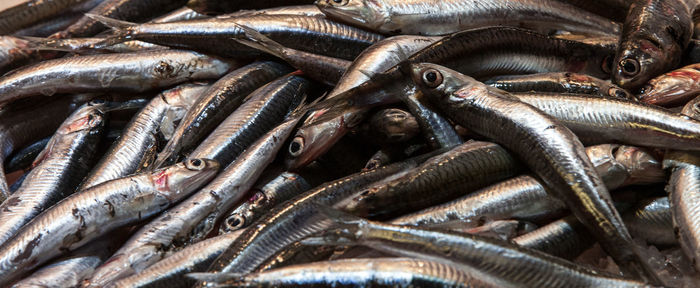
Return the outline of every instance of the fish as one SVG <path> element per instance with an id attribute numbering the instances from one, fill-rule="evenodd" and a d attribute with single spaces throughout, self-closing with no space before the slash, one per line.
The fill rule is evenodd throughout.
<path id="1" fill-rule="evenodd" d="M 214 228 L 214 224 L 219 221 L 225 216 L 225 212 L 231 209 L 233 205 L 242 199 L 269 163 L 273 161 L 276 154 L 296 124 L 300 119 L 300 115 L 295 114 L 283 123 L 268 132 L 246 150 L 236 161 L 229 165 L 214 179 L 186 200 L 162 214 L 135 232 L 119 250 L 94 272 L 91 278 L 86 282 L 85 287 L 102 287 L 112 282 L 140 272 L 164 258 L 166 253 L 178 247 L 186 246 L 203 240 Z"/>
<path id="2" fill-rule="evenodd" d="M 8 8 L 0 11 L 0 35 L 7 35 L 34 24 L 60 15 L 76 7 L 85 4 L 94 6 L 95 0 L 27 0 Z"/>
<path id="3" fill-rule="evenodd" d="M 646 287 L 644 283 L 595 270 L 575 264 L 569 261 L 548 255 L 540 251 L 524 248 L 502 240 L 470 235 L 422 229 L 416 227 L 391 225 L 366 220 L 326 207 L 320 206 L 321 211 L 334 222 L 337 228 L 326 233 L 327 236 L 306 239 L 304 243 L 355 243 L 400 256 L 423 259 L 473 269 L 484 275 L 486 279 L 498 279 L 499 286 L 554 287 L 569 287 L 573 286 L 588 287 Z"/>
<path id="4" fill-rule="evenodd" d="M 513 96 L 555 118 L 576 134 L 581 141 L 589 145 L 608 143 L 620 143 L 628 145 L 678 149 L 695 151 L 700 148 L 700 122 L 695 120 L 659 107 L 638 102 L 620 99 L 602 98 L 594 96 L 577 94 L 568 94 L 564 95 L 541 93 L 512 93 Z"/>
<path id="5" fill-rule="evenodd" d="M 486 142 L 472 141 L 456 147 L 443 154 L 433 157 L 417 167 L 409 171 L 405 176 L 397 177 L 370 185 L 367 189 L 359 190 L 351 196 L 335 205 L 345 211 L 360 216 L 368 216 L 374 218 L 384 218 L 388 216 L 424 208 L 444 202 L 478 189 L 514 176 L 522 171 L 522 165 L 503 148 L 499 145 Z"/>
<path id="6" fill-rule="evenodd" d="M 700 65 L 696 64 L 692 64 L 655 77 L 650 80 L 640 89 L 640 93 L 637 96 L 641 102 L 656 105 L 670 107 L 684 104 L 691 100 L 695 97 L 700 94 Z"/>
<path id="7" fill-rule="evenodd" d="M 623 219 L 633 237 L 645 240 L 647 243 L 657 245 L 677 245 L 678 243 L 675 237 L 673 220 L 670 205 L 669 197 L 658 197 L 646 199 L 642 201 L 623 215 Z"/>
<path id="8" fill-rule="evenodd" d="M 111 18 L 128 21 L 145 21 L 151 18 L 181 7 L 186 3 L 186 0 L 103 0 L 101 3 L 93 8 L 76 22 L 64 30 L 52 35 L 53 38 L 68 38 L 91 37 L 108 28 L 100 22 L 90 17 L 89 15 L 98 15 Z"/>
<path id="9" fill-rule="evenodd" d="M 36 157 L 44 148 L 48 143 L 51 137 L 49 136 L 31 144 L 12 154 L 4 163 L 5 171 L 7 174 L 29 168 Z"/>
<path id="10" fill-rule="evenodd" d="M 409 112 L 405 110 L 394 108 L 381 109 L 375 113 L 359 128 L 366 137 L 372 141 L 382 144 L 398 143 L 407 141 L 418 135 L 420 131 L 416 118 Z"/>
<path id="11" fill-rule="evenodd" d="M 292 172 L 282 172 L 276 177 L 261 187 L 252 189 L 253 194 L 248 200 L 233 210 L 225 219 L 221 225 L 220 233 L 226 233 L 240 230 L 249 226 L 272 208 L 299 194 L 312 188 L 310 184 L 300 175 Z"/>
<path id="12" fill-rule="evenodd" d="M 633 0 L 565 0 L 561 1 L 580 8 L 594 13 L 600 15 L 617 22 L 623 22 L 627 14 L 629 7 Z"/>
<path id="13" fill-rule="evenodd" d="M 166 128 L 181 119 L 183 115 L 197 100 L 201 93 L 209 87 L 206 85 L 184 84 L 160 93 L 155 97 L 127 124 L 116 143 L 112 144 L 109 150 L 95 166 L 80 186 L 82 190 L 110 180 L 133 174 L 150 167 L 155 157 L 159 133 L 165 134 Z"/>
<path id="14" fill-rule="evenodd" d="M 187 7 L 204 14 L 221 14 L 234 12 L 243 9 L 262 9 L 280 6 L 311 4 L 315 0 L 268 0 L 252 2 L 229 1 L 205 0 L 189 0 L 187 3 Z"/>
<path id="15" fill-rule="evenodd" d="M 46 38 L 24 37 L 22 38 L 29 40 L 29 46 L 36 51 L 49 51 L 68 52 L 83 55 L 89 55 L 111 53 L 119 53 L 138 52 L 169 49 L 169 47 L 153 44 L 141 41 L 128 41 L 107 46 L 98 45 L 105 40 L 97 37 L 91 38 L 76 38 L 60 39 Z"/>
<path id="16" fill-rule="evenodd" d="M 31 26 L 18 30 L 13 33 L 14 36 L 45 37 L 49 36 L 65 29 L 83 16 L 81 12 L 72 12 L 61 15 L 49 20 L 40 22 Z"/>
<path id="17" fill-rule="evenodd" d="M 408 108 L 412 114 L 417 116 L 416 119 L 424 135 L 430 146 L 437 149 L 442 148 L 451 148 L 462 144 L 463 141 L 449 121 L 434 110 L 436 109 L 420 101 L 421 95 L 420 91 L 412 91 L 403 98 L 403 102 Z"/>
<path id="18" fill-rule="evenodd" d="M 164 23 L 180 21 L 189 20 L 210 18 L 208 15 L 202 14 L 187 7 L 181 7 L 170 12 L 166 14 L 155 18 L 148 22 L 155 23 Z"/>
<path id="19" fill-rule="evenodd" d="M 116 228 L 142 220 L 163 210 L 213 178 L 219 168 L 219 164 L 212 160 L 195 158 L 161 169 L 112 180 L 82 191 L 63 200 L 42 213 L 19 231 L 17 235 L 0 247 L 0 278 L 3 283 L 9 283 L 19 276 L 56 256 L 79 247 L 93 239 Z"/>
<path id="20" fill-rule="evenodd" d="M 522 247 L 541 251 L 553 256 L 560 257 L 564 259 L 571 260 L 579 255 L 585 250 L 594 244 L 594 239 L 588 232 L 585 226 L 572 215 L 570 215 L 543 226 L 536 230 L 519 236 L 512 239 L 514 243 Z"/>
<path id="21" fill-rule="evenodd" d="M 253 56 L 258 56 L 260 52 L 238 42 L 236 38 L 247 38 L 244 31 L 239 25 L 245 26 L 259 32 L 286 47 L 310 53 L 347 60 L 352 60 L 366 48 L 372 44 L 384 38 L 384 36 L 347 25 L 331 21 L 322 17 L 287 15 L 261 15 L 220 18 L 202 19 L 163 23 L 150 23 L 138 24 L 116 20 L 96 15 L 90 16 L 111 27 L 115 32 L 105 40 L 104 45 L 114 44 L 128 40 L 139 40 L 155 44 L 193 50 L 231 58 L 249 58 Z"/>
<path id="22" fill-rule="evenodd" d="M 552 117 L 533 107 L 504 91 L 493 88 L 448 68 L 432 64 L 421 63 L 411 65 L 411 76 L 417 86 L 453 120 L 478 134 L 491 138 L 516 154 L 563 201 L 572 212 L 592 233 L 625 273 L 652 283 L 662 283 L 640 255 L 610 198 L 610 194 L 585 153 L 584 147 L 573 132 Z"/>
<path id="23" fill-rule="evenodd" d="M 483 82 L 490 86 L 509 92 L 528 92 L 532 91 L 583 94 L 589 94 L 604 97 L 608 97 L 632 100 L 637 100 L 634 95 L 622 88 L 607 81 L 583 74 L 567 72 L 555 72 L 551 73 L 540 73 L 528 75 L 518 75 L 500 76 L 489 79 Z"/>
<path id="24" fill-rule="evenodd" d="M 598 34 L 618 34 L 620 30 L 619 24 L 597 15 L 559 1 L 522 1 L 492 0 L 477 2 L 465 0 L 446 0 L 434 2 L 427 2 L 423 0 L 383 0 L 379 1 L 357 0 L 317 0 L 316 4 L 328 17 L 384 34 L 433 35 L 444 35 L 468 29 L 492 26 L 505 26 L 524 27 L 544 32 L 559 29 L 575 32 Z"/>
<path id="25" fill-rule="evenodd" d="M 263 61 L 252 63 L 234 70 L 225 75 L 210 86 L 187 112 L 173 133 L 173 135 L 158 155 L 154 163 L 154 167 L 160 167 L 164 165 L 173 163 L 184 153 L 189 153 L 230 114 L 241 105 L 249 94 L 267 83 L 292 71 L 292 67 L 271 61 Z"/>
<path id="26" fill-rule="evenodd" d="M 185 276 L 189 273 L 200 271 L 204 269 L 227 247 L 242 234 L 243 230 L 239 230 L 231 233 L 227 233 L 190 245 L 155 263 L 137 274 L 118 280 L 113 283 L 109 284 L 109 287 L 119 288 L 120 287 L 188 287 L 196 282 L 192 279 Z"/>
<path id="27" fill-rule="evenodd" d="M 338 287 L 344 285 L 350 285 L 354 287 L 395 287 L 399 288 L 418 287 L 500 287 L 498 281 L 479 272 L 438 262 L 408 258 L 387 258 L 345 259 L 309 263 L 289 266 L 251 274 L 234 274 L 214 275 L 203 273 L 189 274 L 197 279 L 204 280 L 218 287 Z"/>
<path id="28" fill-rule="evenodd" d="M 658 75 L 674 68 L 680 64 L 682 53 L 688 45 L 693 31 L 691 12 L 687 7 L 683 0 L 645 0 L 632 2 L 623 27 L 619 46 L 613 62 L 612 76 L 613 82 L 623 88 L 631 90 L 641 87 L 649 80 Z"/>
<path id="29" fill-rule="evenodd" d="M 30 41 L 20 38 L 12 36 L 0 36 L 0 74 L 2 74 L 23 65 L 40 59 L 40 55 L 30 49 Z"/>
<path id="30" fill-rule="evenodd" d="M 33 169 L 27 176 L 22 185 L 13 195 L 0 205 L 0 237 L 0 246 L 8 243 L 19 230 L 43 211 L 75 192 L 76 187 L 89 170 L 96 152 L 96 146 L 105 130 L 106 113 L 108 109 L 106 100 L 95 100 L 80 107 L 63 121 L 45 147 L 32 164 Z"/>
<path id="31" fill-rule="evenodd" d="M 48 96 L 56 93 L 116 90 L 120 91 L 139 92 L 172 85 L 192 80 L 202 80 L 220 77 L 230 69 L 236 67 L 236 63 L 190 51 L 172 50 L 159 51 L 136 53 L 125 53 L 102 55 L 92 55 L 55 59 L 20 68 L 0 78 L 0 105 L 13 101 L 35 95 L 43 95 Z"/>

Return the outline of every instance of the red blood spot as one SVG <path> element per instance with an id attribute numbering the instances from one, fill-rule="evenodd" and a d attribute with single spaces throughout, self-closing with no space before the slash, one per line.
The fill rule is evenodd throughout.
<path id="1" fill-rule="evenodd" d="M 300 70 L 296 70 L 298 71 L 291 72 L 290 75 L 299 76 L 304 75 L 304 72 Z"/>
<path id="2" fill-rule="evenodd" d="M 669 76 L 674 77 L 689 78 L 693 80 L 693 81 L 697 81 L 700 80 L 700 75 L 697 71 L 681 70 L 677 70 L 668 73 Z"/>
<path id="3" fill-rule="evenodd" d="M 167 169 L 160 172 L 158 172 L 155 176 L 154 174 L 153 180 L 152 180 L 155 185 L 156 189 L 159 191 L 168 191 L 170 190 L 168 182 L 169 176 L 168 170 Z"/>

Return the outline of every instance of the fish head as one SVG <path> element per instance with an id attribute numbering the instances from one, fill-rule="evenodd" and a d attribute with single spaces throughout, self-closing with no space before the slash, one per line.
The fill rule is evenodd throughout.
<path id="1" fill-rule="evenodd" d="M 384 6 L 381 0 L 318 0 L 314 3 L 322 12 L 330 17 L 355 25 L 372 30 L 378 30 L 380 26 L 387 22 L 388 14 L 384 13 Z"/>
<path id="2" fill-rule="evenodd" d="M 468 76 L 462 74 L 456 71 L 439 65 L 427 63 L 411 64 L 411 77 L 416 85 L 418 86 L 426 97 L 432 101 L 439 103 L 447 102 L 450 103 L 462 103 L 479 94 L 488 90 L 486 85 Z M 462 90 L 476 92 L 474 93 L 463 93 L 456 95 L 455 93 Z"/>
<path id="3" fill-rule="evenodd" d="M 354 109 L 350 109 L 346 112 L 331 118 L 318 121 L 308 122 L 299 129 L 290 143 L 287 155 L 286 164 L 288 168 L 292 170 L 302 168 L 324 154 L 352 128 L 359 124 L 362 118 Z M 313 112 L 309 117 L 316 116 L 313 114 L 325 113 L 324 109 Z M 315 119 L 322 118 L 319 115 Z"/>
<path id="4" fill-rule="evenodd" d="M 597 145 L 586 148 L 586 152 L 597 173 L 603 178 L 607 187 L 612 188 L 620 187 L 629 176 L 626 167 L 615 158 L 615 154 L 622 145 L 612 144 L 604 144 L 602 145 Z"/>
<path id="5" fill-rule="evenodd" d="M 645 103 L 664 106 L 669 105 L 680 104 L 690 96 L 695 95 L 694 91 L 700 88 L 700 70 L 693 68 L 683 68 L 662 75 L 650 80 L 647 84 L 642 87 L 638 96 L 639 100 Z"/>
<path id="6" fill-rule="evenodd" d="M 700 96 L 695 98 L 687 103 L 685 105 L 682 109 L 681 114 L 696 120 L 700 120 Z"/>
<path id="7" fill-rule="evenodd" d="M 631 146 L 620 146 L 615 152 L 614 156 L 617 162 L 624 166 L 629 176 L 623 185 L 634 185 L 632 184 L 643 185 L 656 183 L 660 183 L 666 180 L 666 175 L 662 167 L 662 163 L 647 149 Z"/>
<path id="8" fill-rule="evenodd" d="M 406 141 L 417 135 L 421 131 L 416 120 L 409 112 L 399 109 L 385 109 L 375 114 L 370 121 L 372 129 L 381 135 L 380 142 L 392 143 L 393 142 L 401 142 Z"/>
<path id="9" fill-rule="evenodd" d="M 95 99 L 83 105 L 68 118 L 57 132 L 63 134 L 75 133 L 87 130 L 92 130 L 94 131 L 99 129 L 105 125 L 105 111 L 107 111 L 108 102 L 103 99 Z"/>
<path id="10" fill-rule="evenodd" d="M 208 159 L 193 158 L 164 168 L 153 171 L 150 176 L 154 187 L 165 197 L 172 201 L 176 201 L 189 194 L 208 182 L 217 174 L 220 166 L 216 161 Z"/>

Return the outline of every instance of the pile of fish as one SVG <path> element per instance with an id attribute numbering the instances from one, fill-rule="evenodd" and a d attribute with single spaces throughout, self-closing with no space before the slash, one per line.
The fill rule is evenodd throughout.
<path id="1" fill-rule="evenodd" d="M 0 276 L 1 287 L 700 287 L 700 98 L 700 10 L 695 0 L 127 0 L 29 0 L 0 12 Z"/>

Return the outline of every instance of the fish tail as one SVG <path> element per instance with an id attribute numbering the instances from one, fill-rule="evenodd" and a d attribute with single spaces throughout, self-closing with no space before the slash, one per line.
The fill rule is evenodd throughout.
<path id="1" fill-rule="evenodd" d="M 272 55 L 282 59 L 286 59 L 286 55 L 284 51 L 287 49 L 286 47 L 264 35 L 256 30 L 247 26 L 240 24 L 236 24 L 234 25 L 243 30 L 245 35 L 247 39 L 233 39 L 238 42 L 245 45 Z"/>
<path id="2" fill-rule="evenodd" d="M 90 18 L 101 23 L 110 28 L 114 31 L 114 35 L 107 38 L 103 41 L 94 46 L 104 47 L 113 45 L 124 42 L 132 38 L 133 28 L 139 25 L 136 23 L 119 20 L 107 17 L 100 15 L 89 13 L 84 14 Z"/>

